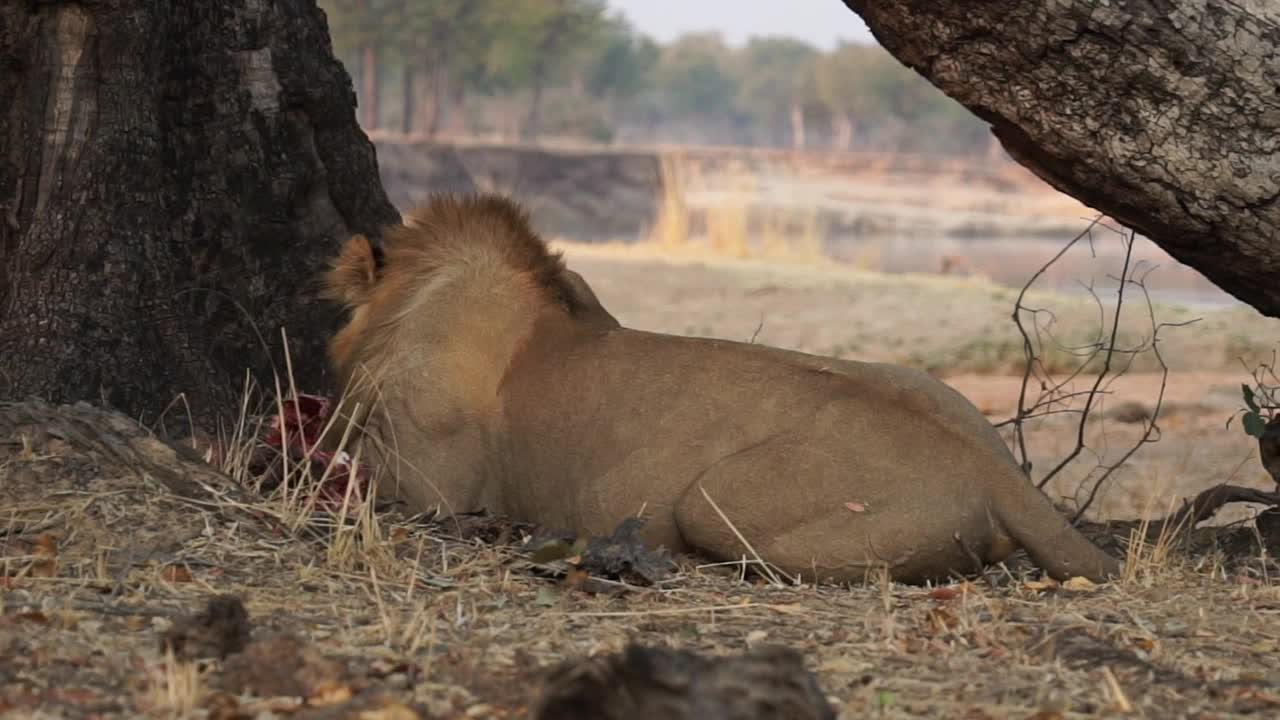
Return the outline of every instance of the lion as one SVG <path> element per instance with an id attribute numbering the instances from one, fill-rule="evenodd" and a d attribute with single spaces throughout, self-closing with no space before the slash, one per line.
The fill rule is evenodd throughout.
<path id="1" fill-rule="evenodd" d="M 835 359 L 748 343 L 660 334 L 623 327 L 603 306 L 586 281 L 546 246 L 521 206 L 499 195 L 434 196 L 383 234 L 380 254 L 362 234 L 350 238 L 325 278 L 326 293 L 346 307 L 350 318 L 330 341 L 330 360 L 345 390 L 341 404 L 366 461 L 387 471 L 379 482 L 414 512 L 462 513 L 481 511 L 592 536 L 606 535 L 628 517 L 642 515 L 645 543 L 716 560 L 757 559 L 796 578 L 840 582 L 863 581 L 886 570 L 895 581 L 914 583 L 972 574 L 982 564 L 1000 562 L 1021 546 L 1053 578 L 1085 577 L 1097 581 L 1118 575 L 1120 564 L 1077 531 L 1030 482 L 995 429 L 965 397 L 923 371 L 887 364 Z"/>

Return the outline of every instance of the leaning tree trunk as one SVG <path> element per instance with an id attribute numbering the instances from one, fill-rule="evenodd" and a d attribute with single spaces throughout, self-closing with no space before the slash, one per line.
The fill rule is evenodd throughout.
<path id="1" fill-rule="evenodd" d="M 883 47 L 990 123 L 1010 155 L 1059 189 L 1139 230 L 1181 261 L 1201 271 L 1217 285 L 1269 316 L 1280 316 L 1280 62 L 1280 3 L 1264 0 L 1207 3 L 1196 0 L 1113 0 L 1103 4 L 1092 0 L 959 2 L 844 0 L 863 18 Z"/>
<path id="2" fill-rule="evenodd" d="M 322 344 L 338 313 L 315 300 L 316 276 L 327 259 L 351 232 L 370 232 L 398 218 L 379 184 L 374 149 L 356 125 L 351 81 L 331 52 L 324 16 L 310 0 L 104 0 L 100 2 L 7 2 L 0 5 L 0 316 L 0 397 L 39 396 L 57 401 L 103 399 L 137 417 L 152 419 L 181 392 L 202 421 L 232 410 L 247 369 L 265 384 L 282 364 L 280 328 L 287 327 L 296 381 L 305 389 L 325 386 Z"/>

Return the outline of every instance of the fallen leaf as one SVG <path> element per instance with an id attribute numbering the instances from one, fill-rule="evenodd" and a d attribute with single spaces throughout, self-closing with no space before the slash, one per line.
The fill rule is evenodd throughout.
<path id="1" fill-rule="evenodd" d="M 930 599 L 942 601 L 951 600 L 961 596 L 961 591 L 949 585 L 948 587 L 940 587 L 932 589 L 927 595 Z"/>
<path id="2" fill-rule="evenodd" d="M 766 606 L 770 609 L 781 614 L 790 615 L 805 615 L 808 611 L 803 605 L 796 603 L 790 604 L 773 604 Z"/>
<path id="3" fill-rule="evenodd" d="M 932 608 L 926 612 L 926 619 L 935 630 L 939 633 L 945 633 L 956 627 L 959 623 L 958 619 L 951 613 L 941 608 Z"/>
<path id="4" fill-rule="evenodd" d="M 419 720 L 421 716 L 417 712 L 406 706 L 392 701 L 388 701 L 383 707 L 361 710 L 357 716 L 358 720 Z"/>
<path id="5" fill-rule="evenodd" d="M 843 505 L 850 511 L 856 513 L 861 513 L 867 511 L 867 505 L 860 502 L 847 502 Z"/>
<path id="6" fill-rule="evenodd" d="M 160 571 L 160 576 L 163 581 L 174 583 L 180 583 L 191 582 L 193 578 L 190 572 L 185 566 L 179 565 L 164 565 Z"/>
<path id="7" fill-rule="evenodd" d="M 1099 586 L 1086 578 L 1079 576 L 1074 576 L 1062 583 L 1063 589 L 1075 592 L 1091 592 L 1097 590 Z"/>
<path id="8" fill-rule="evenodd" d="M 536 549 L 531 556 L 531 560 L 536 563 L 544 564 L 569 558 L 573 552 L 573 548 L 569 543 L 558 539 L 547 542 Z"/>
<path id="9" fill-rule="evenodd" d="M 323 681 L 314 688 L 308 698 L 308 704 L 314 706 L 336 705 L 350 700 L 354 694 L 352 688 L 346 683 L 335 681 Z"/>
<path id="10" fill-rule="evenodd" d="M 33 562 L 29 573 L 31 577 L 46 578 L 55 577 L 57 570 L 57 563 L 58 549 L 56 536 L 49 533 L 43 533 L 34 540 L 33 554 L 37 559 Z"/>
<path id="11" fill-rule="evenodd" d="M 586 582 L 590 577 L 590 573 L 577 568 L 573 568 L 565 575 L 564 583 L 567 588 L 574 590 L 581 590 Z"/>
<path id="12" fill-rule="evenodd" d="M 538 589 L 533 601 L 535 605 L 546 607 L 551 607 L 557 605 L 559 601 L 559 595 L 556 591 L 549 587 L 544 586 Z"/>
<path id="13" fill-rule="evenodd" d="M 1041 580 L 1026 581 L 1023 585 L 1024 588 L 1035 592 L 1041 592 L 1058 588 L 1059 583 L 1051 578 L 1046 578 Z"/>
<path id="14" fill-rule="evenodd" d="M 817 669 L 823 672 L 833 674 L 837 674 L 852 675 L 861 672 L 866 668 L 863 664 L 856 663 L 850 658 L 846 656 L 835 656 L 823 661 Z"/>

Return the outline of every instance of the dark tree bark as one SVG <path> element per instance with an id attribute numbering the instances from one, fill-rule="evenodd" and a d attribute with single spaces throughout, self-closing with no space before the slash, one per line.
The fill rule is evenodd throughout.
<path id="1" fill-rule="evenodd" d="M 1207 3 L 1184 0 L 1116 0 L 1103 4 L 1090 0 L 961 2 L 844 0 L 863 18 L 883 47 L 988 122 L 1011 156 L 1059 189 L 1134 228 L 1238 298 L 1270 316 L 1280 316 L 1280 58 L 1280 5 L 1270 0 L 1237 0 Z"/>
<path id="2" fill-rule="evenodd" d="M 323 343 L 338 313 L 316 299 L 316 274 L 351 232 L 372 232 L 398 217 L 380 186 L 373 147 L 356 126 L 352 82 L 331 52 L 324 16 L 310 0 L 104 0 L 95 3 L 7 2 L 0 4 L 0 322 L 0 397 L 38 396 L 55 401 L 105 400 L 133 416 L 151 420 L 181 392 L 204 424 L 233 410 L 247 369 L 269 387 L 274 366 L 283 370 L 280 329 L 287 328 L 296 380 L 304 389 L 325 387 Z"/>

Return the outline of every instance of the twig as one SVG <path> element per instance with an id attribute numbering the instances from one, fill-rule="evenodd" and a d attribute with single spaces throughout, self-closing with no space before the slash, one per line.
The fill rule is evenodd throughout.
<path id="1" fill-rule="evenodd" d="M 1092 504 L 1100 488 L 1112 474 L 1130 458 L 1144 444 L 1157 441 L 1161 437 L 1157 420 L 1162 409 L 1168 381 L 1169 369 L 1159 349 L 1159 331 L 1166 327 L 1190 325 L 1198 320 L 1174 324 L 1157 322 L 1149 291 L 1146 284 L 1146 279 L 1155 268 L 1153 267 L 1142 275 L 1140 279 L 1129 279 L 1128 282 L 1138 287 L 1143 294 L 1152 328 L 1152 336 L 1150 348 L 1161 369 L 1161 382 L 1154 406 L 1145 426 L 1141 437 L 1119 460 L 1111 464 L 1094 483 L 1086 500 L 1078 509 L 1072 522 L 1076 524 Z"/>
<path id="2" fill-rule="evenodd" d="M 1110 336 L 1110 340 L 1103 353 L 1103 366 L 1097 375 L 1085 402 L 1077 428 L 1076 447 L 1040 480 L 1038 487 L 1042 489 L 1063 469 L 1080 454 L 1086 445 L 1085 433 L 1091 409 L 1098 391 L 1106 377 L 1110 372 L 1123 308 L 1125 283 L 1121 282 L 1117 290 L 1117 301 Z M 1136 234 L 1131 231 L 1128 241 L 1125 245 L 1126 249 L 1122 269 L 1121 278 L 1127 277 L 1132 255 L 1133 240 Z M 1150 421 L 1154 424 L 1155 418 Z"/>
<path id="3" fill-rule="evenodd" d="M 1086 451 L 1097 456 L 1098 467 L 1088 473 L 1081 489 L 1089 483 L 1087 496 L 1079 505 L 1072 522 L 1077 522 L 1092 505 L 1109 478 L 1135 454 L 1142 445 L 1159 440 L 1159 414 L 1163 407 L 1169 369 L 1158 347 L 1160 332 L 1166 328 L 1188 325 L 1197 320 L 1180 323 L 1157 322 L 1146 280 L 1155 267 L 1142 269 L 1142 263 L 1133 264 L 1133 253 L 1136 233 L 1119 231 L 1125 250 L 1120 275 L 1112 278 L 1117 282 L 1115 307 L 1108 312 L 1092 283 L 1080 283 L 1098 308 L 1098 331 L 1094 341 L 1072 347 L 1056 338 L 1050 326 L 1057 319 L 1049 310 L 1027 306 L 1026 297 L 1033 284 L 1082 239 L 1088 239 L 1092 250 L 1094 227 L 1103 227 L 1098 216 L 1033 275 L 1019 292 L 1012 317 L 1022 338 L 1026 358 L 1015 416 L 994 425 L 998 427 L 1013 426 L 1015 458 L 1029 475 L 1032 469 L 1025 431 L 1026 420 L 1057 414 L 1077 415 L 1074 447 L 1036 483 L 1043 490 L 1052 480 Z M 1111 393 L 1111 385 L 1130 370 L 1138 355 L 1151 351 L 1162 372 L 1160 388 L 1151 414 L 1138 441 L 1126 450 L 1117 461 L 1104 464 L 1103 457 L 1088 446 L 1086 434 L 1094 410 L 1102 397 Z M 1151 337 L 1132 347 L 1119 347 L 1119 331 L 1130 284 L 1142 292 L 1151 326 Z M 1037 352 L 1047 340 L 1056 347 L 1082 360 L 1066 378 L 1055 380 Z M 1096 360 L 1100 358 L 1101 366 L 1086 390 L 1078 391 L 1068 389 Z M 1031 403 L 1027 397 L 1032 376 L 1040 381 L 1040 395 Z M 1030 328 L 1023 321 L 1023 312 L 1033 317 Z M 1083 397 L 1083 407 L 1072 407 L 1071 401 Z M 1049 324 L 1042 326 L 1039 318 L 1048 314 Z M 1107 451 L 1104 432 L 1102 451 Z"/>
<path id="4" fill-rule="evenodd" d="M 752 555 L 760 570 L 773 586 L 785 587 L 778 576 L 779 571 L 775 572 L 774 568 L 764 561 L 710 496 L 700 483 L 699 489 L 703 496 L 738 539 Z M 787 577 L 794 583 L 794 579 Z"/>
<path id="5" fill-rule="evenodd" d="M 1029 335 L 1022 323 L 1021 316 L 1026 295 L 1030 288 L 1041 276 L 1082 238 L 1091 237 L 1092 228 L 1100 221 L 1102 216 L 1098 214 L 1086 228 L 1069 242 L 1055 255 L 1035 272 L 1020 291 L 1016 300 L 1012 318 L 1023 339 L 1024 352 L 1028 360 L 1022 378 L 1018 404 L 1017 416 L 1020 420 L 1026 415 L 1025 405 L 1026 391 L 1033 368 L 1034 349 Z M 1022 425 L 1017 423 L 1014 430 L 1016 447 L 1020 455 L 1019 464 L 1029 474 L 1031 470 L 1030 460 L 1027 452 L 1025 436 Z"/>

